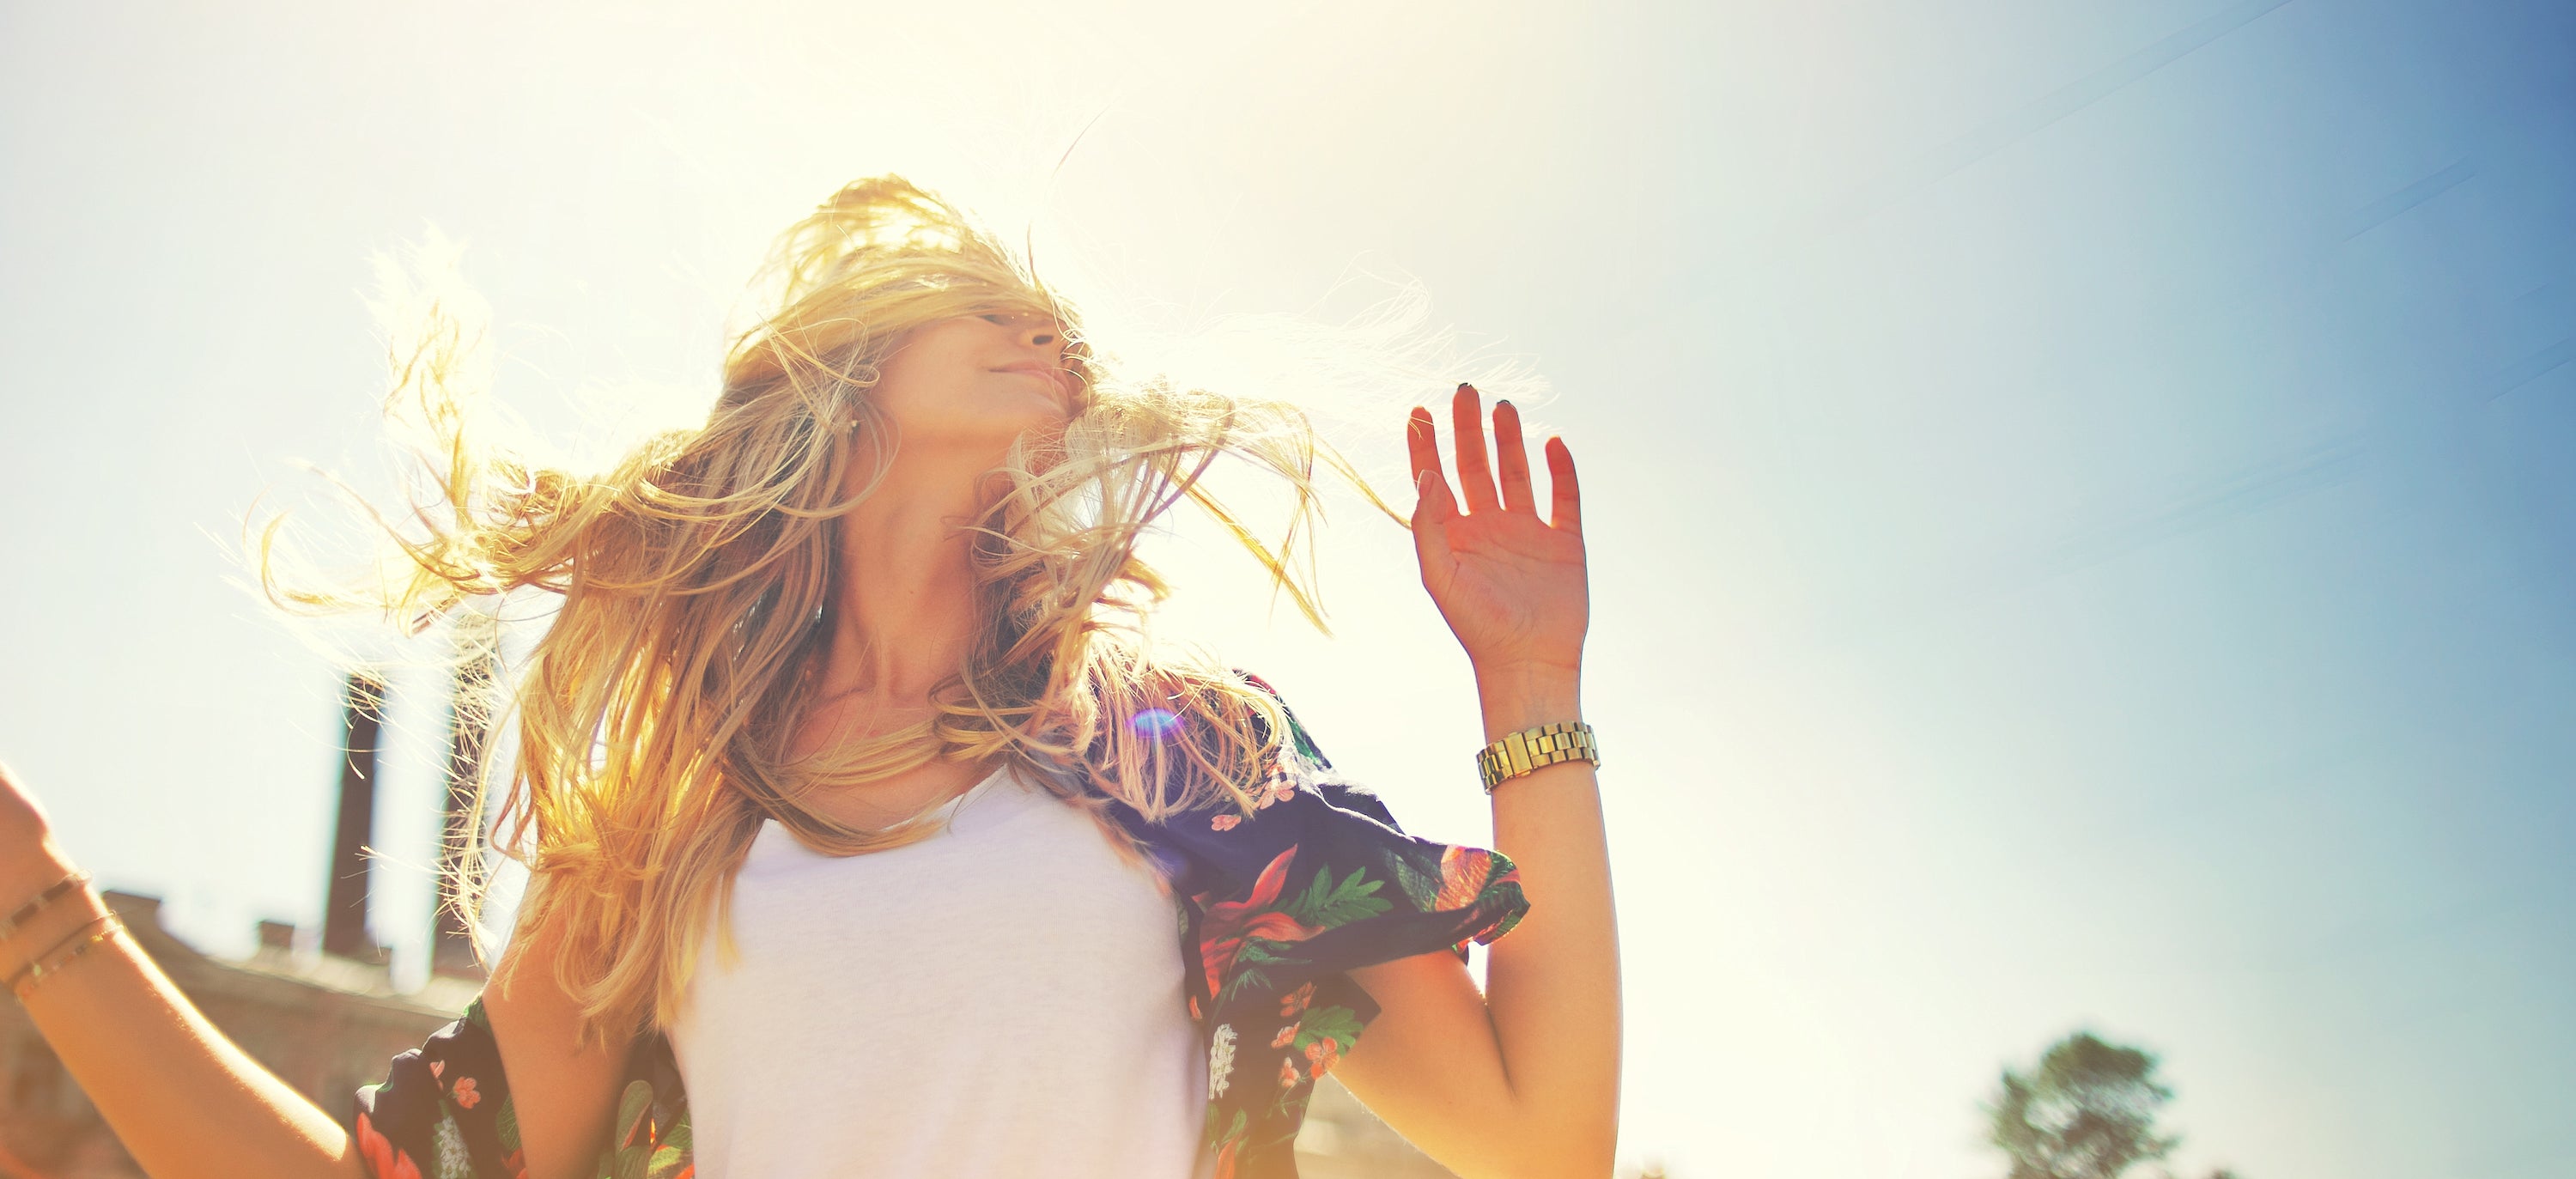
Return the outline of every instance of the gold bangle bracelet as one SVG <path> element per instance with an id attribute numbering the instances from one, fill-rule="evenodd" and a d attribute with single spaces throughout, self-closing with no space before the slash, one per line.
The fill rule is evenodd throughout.
<path id="1" fill-rule="evenodd" d="M 82 939 L 78 930 L 57 945 L 56 950 L 76 937 L 80 940 L 58 954 L 50 950 L 12 976 L 7 984 L 12 993 L 23 1002 L 27 995 L 45 978 L 62 970 L 94 946 L 110 938 L 124 927 L 113 912 L 83 924 L 83 930 L 95 925 L 102 926 Z"/>
<path id="2" fill-rule="evenodd" d="M 1500 783 L 1550 765 L 1584 759 L 1597 767 L 1601 764 L 1594 730 L 1585 722 L 1552 723 L 1512 733 L 1482 749 L 1475 757 L 1486 794 L 1492 794 Z"/>

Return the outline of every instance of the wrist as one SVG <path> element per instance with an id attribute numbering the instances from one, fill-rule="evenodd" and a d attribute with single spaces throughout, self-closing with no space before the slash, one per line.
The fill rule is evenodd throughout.
<path id="1" fill-rule="evenodd" d="M 1476 669 L 1475 676 L 1487 742 L 1499 740 L 1508 734 L 1544 724 L 1581 721 L 1580 674 L 1575 668 L 1518 665 Z"/>
<path id="2" fill-rule="evenodd" d="M 0 978 L 13 975 L 66 935 L 110 912 L 91 884 L 83 884 L 44 903 L 5 938 L 0 938 Z M 39 853 L 13 858 L 0 871 L 0 912 L 13 913 L 77 871 L 68 858 L 48 839 Z"/>
<path id="3" fill-rule="evenodd" d="M 76 871 L 76 867 L 48 835 L 30 854 L 9 856 L 0 866 L 0 914 L 12 911 L 43 890 Z"/>

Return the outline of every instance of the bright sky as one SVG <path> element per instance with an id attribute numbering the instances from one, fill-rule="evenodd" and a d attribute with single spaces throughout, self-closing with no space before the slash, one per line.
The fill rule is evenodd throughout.
<path id="1" fill-rule="evenodd" d="M 708 397 L 723 317 L 769 236 L 848 178 L 896 170 L 950 193 L 1095 292 L 1096 322 L 1187 324 L 1230 313 L 1344 314 L 1385 292 L 1360 275 L 1419 282 L 1432 323 L 1525 361 L 1555 390 L 1531 410 L 1584 464 L 1597 599 L 1586 707 L 1603 738 L 1631 1026 L 1623 1156 L 1692 1177 L 1999 1174 L 1977 1128 L 1996 1070 L 2081 1025 L 2163 1052 L 2184 1163 L 2272 1179 L 2560 1176 L 2575 1166 L 2576 886 L 2566 768 L 2576 748 L 2576 479 L 2563 459 L 2576 435 L 2576 17 L 2550 3 L 1845 1 L 1794 5 L 1120 5 L 1078 24 L 1068 10 L 834 5 L 7 6 L 0 45 L 0 531 L 0 753 L 36 785 L 72 853 L 110 886 L 168 896 L 171 925 L 211 951 L 245 953 L 256 917 L 318 924 L 334 795 L 336 671 L 227 582 L 226 544 L 254 499 L 317 500 L 306 459 L 380 489 L 368 258 L 436 227 L 467 241 L 466 272 L 496 308 L 502 398 L 568 442 L 607 406 Z M 1418 589 L 1400 530 L 1345 507 L 1324 552 L 1333 641 L 1270 609 L 1244 567 L 1183 536 L 1168 547 L 1186 595 L 1170 624 L 1279 682 L 1337 760 L 1436 838 L 1486 840 L 1468 668 Z M 408 673 L 378 843 L 422 863 L 435 841 L 436 684 Z M 415 972 L 430 920 L 426 876 L 381 866 L 375 924 Z M 1443 394 L 1430 378 L 1336 436 L 1374 472 L 1398 469 L 1401 406 Z"/>

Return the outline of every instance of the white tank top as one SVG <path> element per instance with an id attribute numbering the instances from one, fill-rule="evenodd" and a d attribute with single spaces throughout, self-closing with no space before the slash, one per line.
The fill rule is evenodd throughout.
<path id="1" fill-rule="evenodd" d="M 1185 1006 L 1176 912 L 1145 869 L 1126 864 L 1091 818 L 1005 769 L 941 809 L 954 815 L 948 831 L 896 849 L 837 859 L 810 851 L 774 820 L 765 821 L 737 877 L 731 902 L 741 964 L 728 972 L 709 935 L 670 1037 L 689 1101 L 698 1179 L 852 1179 L 903 1176 L 1188 1179 L 1196 1173 L 1205 1068 Z"/>

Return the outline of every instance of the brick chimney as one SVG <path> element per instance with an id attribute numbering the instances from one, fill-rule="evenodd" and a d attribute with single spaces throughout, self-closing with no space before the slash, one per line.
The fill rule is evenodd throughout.
<path id="1" fill-rule="evenodd" d="M 348 675 L 343 694 L 344 739 L 338 820 L 330 863 L 322 948 L 325 953 L 373 964 L 382 964 L 387 954 L 369 932 L 369 868 L 363 849 L 371 842 L 375 797 L 387 685 L 377 673 L 361 669 Z"/>

